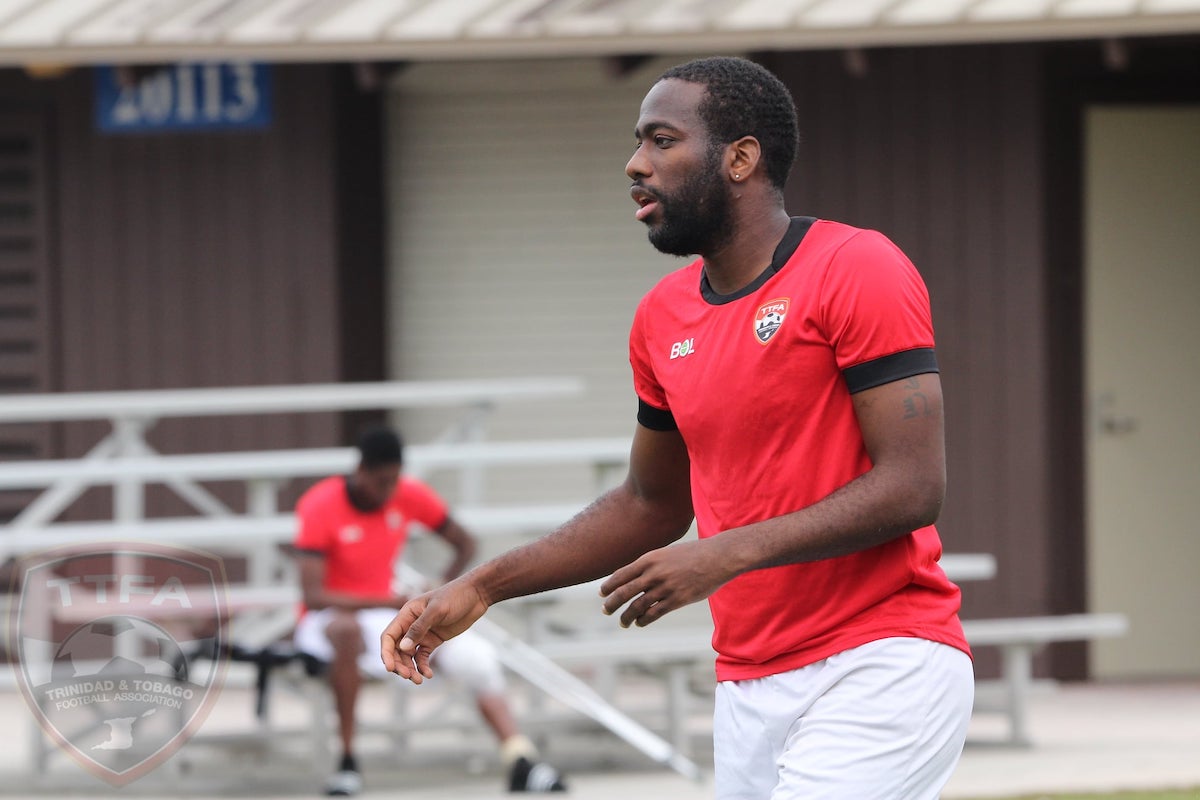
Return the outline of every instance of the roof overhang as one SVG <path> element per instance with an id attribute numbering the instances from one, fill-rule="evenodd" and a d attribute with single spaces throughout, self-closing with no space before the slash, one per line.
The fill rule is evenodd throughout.
<path id="1" fill-rule="evenodd" d="M 127 64 L 214 59 L 250 59 L 262 61 L 400 61 L 619 55 L 843 48 L 1058 39 L 1096 39 L 1200 33 L 1200 0 L 656 0 L 259 0 L 0 0 L 0 65 L 61 64 Z"/>

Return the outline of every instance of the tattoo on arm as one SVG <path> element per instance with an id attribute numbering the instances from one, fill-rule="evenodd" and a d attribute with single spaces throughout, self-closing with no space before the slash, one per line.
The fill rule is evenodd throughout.
<path id="1" fill-rule="evenodd" d="M 912 376 L 906 380 L 905 385 L 913 391 L 903 400 L 904 412 L 903 419 L 911 419 L 929 416 L 932 412 L 926 395 L 920 391 L 920 381 L 918 376 Z"/>

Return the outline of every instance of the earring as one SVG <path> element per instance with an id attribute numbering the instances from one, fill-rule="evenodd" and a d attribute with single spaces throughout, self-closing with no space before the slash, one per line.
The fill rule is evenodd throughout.
<path id="1" fill-rule="evenodd" d="M 732 177 L 736 180 L 740 180 L 740 174 L 735 173 Z"/>

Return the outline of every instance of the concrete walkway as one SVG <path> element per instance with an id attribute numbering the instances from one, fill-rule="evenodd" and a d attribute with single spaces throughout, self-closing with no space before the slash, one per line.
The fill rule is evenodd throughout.
<path id="1" fill-rule="evenodd" d="M 1003 719 L 978 714 L 962 762 L 944 794 L 945 800 L 961 800 L 1068 791 L 1200 787 L 1200 681 L 1138 685 L 1070 685 L 1039 690 L 1033 699 L 1030 723 L 1036 745 L 1021 750 L 987 743 L 1003 737 Z M 76 797 L 213 798 L 278 798 L 317 797 L 323 765 L 315 765 L 280 742 L 244 745 L 233 749 L 205 746 L 203 736 L 210 728 L 242 724 L 235 716 L 251 704 L 245 690 L 227 689 L 200 735 L 158 771 L 122 789 L 111 789 L 57 751 L 49 760 L 48 774 L 35 780 L 28 769 L 34 731 L 29 712 L 18 692 L 0 693 L 0 710 L 7 725 L 6 744 L 0 756 L 0 796 L 56 798 Z M 483 737 L 457 735 L 444 740 L 422 739 L 420 753 L 397 766 L 392 746 L 385 741 L 365 741 L 367 799 L 472 800 L 506 797 L 490 745 Z M 711 761 L 698 754 L 706 779 L 696 783 L 651 763 L 605 733 L 555 737 L 548 748 L 552 759 L 569 770 L 573 800 L 706 800 L 711 797 Z M 707 716 L 695 715 L 694 748 L 697 753 L 707 752 Z M 299 710 L 283 709 L 284 717 Z"/>

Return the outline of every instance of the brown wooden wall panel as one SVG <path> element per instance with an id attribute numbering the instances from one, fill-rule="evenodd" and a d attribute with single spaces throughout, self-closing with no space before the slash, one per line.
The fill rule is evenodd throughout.
<path id="1" fill-rule="evenodd" d="M 1139 39 L 1128 72 L 1114 75 L 1094 42 L 868 50 L 861 72 L 840 52 L 776 53 L 761 56 L 793 88 L 801 118 L 802 147 L 789 190 L 789 209 L 883 230 L 912 257 L 930 287 L 946 400 L 949 491 L 939 527 L 948 550 L 992 552 L 999 558 L 999 579 L 965 584 L 965 612 L 971 616 L 1079 611 L 1084 603 L 1082 492 L 1078 119 L 1081 97 L 1170 98 L 1198 85 L 1195 40 L 1170 48 Z M 378 98 L 363 97 L 334 66 L 276 66 L 275 124 L 267 132 L 110 137 L 93 131 L 89 73 L 81 70 L 59 81 L 31 81 L 18 70 L 0 70 L 0 111 L 44 120 L 50 188 L 45 205 L 52 230 L 50 326 L 46 344 L 47 388 L 62 391 L 304 382 L 383 377 L 383 337 L 382 125 Z M 332 414 L 162 423 L 152 440 L 166 452 L 335 444 L 343 441 L 341 424 Z M 52 442 L 53 455 L 78 455 L 103 433 L 103 425 L 77 425 Z M 157 510 L 182 510 L 159 497 Z"/>
<path id="2" fill-rule="evenodd" d="M 274 66 L 274 122 L 265 131 L 110 135 L 94 129 L 91 71 L 79 70 L 58 81 L 34 82 L 11 70 L 0 76 L 0 92 L 13 104 L 44 108 L 53 122 L 55 258 L 57 324 L 50 339 L 59 366 L 50 391 L 83 391 L 331 382 L 341 379 L 338 221 L 333 66 Z M 341 418 L 333 413 L 162 421 L 148 438 L 165 453 L 341 444 Z M 63 425 L 61 445 L 45 455 L 78 456 L 90 448 L 107 430 L 101 423 Z M 152 506 L 161 513 L 182 513 L 186 508 L 157 491 Z M 77 513 L 103 513 L 106 492 L 93 492 Z M 240 490 L 222 492 L 231 502 L 241 503 Z"/>
<path id="3" fill-rule="evenodd" d="M 339 305 L 374 294 L 382 269 L 355 244 L 380 233 L 367 200 L 353 207 L 354 184 L 371 176 L 373 159 L 357 157 L 379 142 L 351 151 L 343 143 L 356 127 L 346 114 L 377 115 L 378 107 L 337 88 L 332 68 L 317 66 L 276 67 L 275 125 L 266 132 L 107 137 L 92 130 L 89 75 L 80 72 L 59 83 L 34 86 L 0 74 L 0 93 L 19 94 L 10 84 L 24 85 L 25 102 L 56 107 L 61 324 L 56 341 L 61 363 L 59 391 L 332 381 L 346 375 L 367 380 L 382 358 L 351 364 L 355 349 L 340 333 Z M 1042 45 L 868 50 L 865 73 L 854 74 L 842 52 L 775 54 L 763 58 L 793 88 L 801 118 L 802 147 L 789 192 L 789 209 L 883 230 L 910 254 L 930 287 L 946 394 L 949 492 L 940 527 L 948 550 L 996 553 L 1002 577 L 965 585 L 965 607 L 970 616 L 1050 611 L 1049 543 L 1054 536 L 1049 513 L 1048 395 L 1045 281 Z M 290 418 L 164 422 L 154 433 L 153 442 L 168 452 L 331 444 L 342 439 L 332 416 Z M 101 425 L 71 426 L 61 455 L 78 455 L 102 434 Z M 158 496 L 155 507 L 168 513 L 183 510 Z M 347 274 L 357 258 L 367 271 Z"/>
<path id="4" fill-rule="evenodd" d="M 53 333 L 52 272 L 53 249 L 50 198 L 50 140 L 45 113 L 37 109 L 6 109 L 0 110 L 0 395 L 49 391 L 53 386 L 56 364 L 50 347 Z M 0 460 L 34 459 L 53 449 L 53 426 L 42 423 L 0 425 Z M 0 522 L 11 518 L 34 497 L 31 491 L 0 491 Z"/>
<path id="5" fill-rule="evenodd" d="M 1048 606 L 1047 422 L 1048 384 L 1044 344 L 1048 333 L 1044 318 L 1040 58 L 1034 46 L 869 50 L 865 72 L 854 72 L 845 53 L 806 53 L 764 58 L 793 89 L 801 121 L 802 145 L 789 192 L 789 209 L 884 231 L 908 253 L 926 279 L 931 295 L 946 402 L 949 488 L 940 528 L 947 550 L 992 552 L 997 556 L 1001 579 L 964 585 L 965 611 L 973 616 L 1046 612 Z"/>

